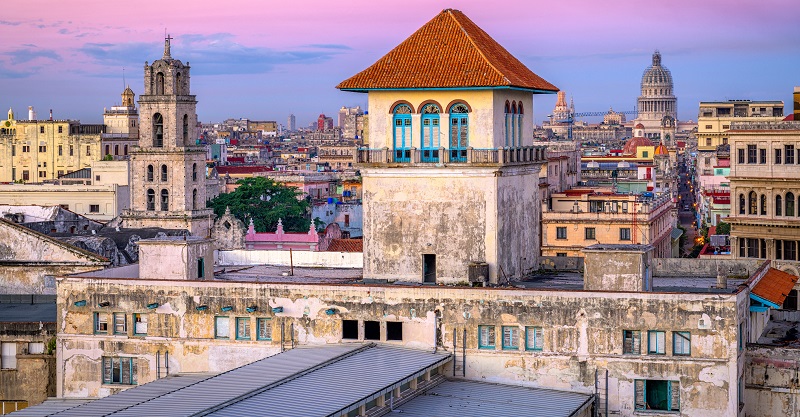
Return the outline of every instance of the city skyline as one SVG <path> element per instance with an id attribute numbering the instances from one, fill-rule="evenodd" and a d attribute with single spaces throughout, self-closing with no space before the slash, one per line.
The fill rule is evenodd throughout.
<path id="1" fill-rule="evenodd" d="M 698 102 L 733 99 L 782 100 L 790 109 L 792 87 L 799 84 L 792 70 L 800 65 L 800 47 L 794 42 L 790 0 L 772 1 L 769 8 L 756 3 L 711 1 L 701 3 L 685 1 L 655 4 L 626 1 L 613 2 L 615 6 L 576 0 L 534 7 L 524 2 L 507 2 L 508 7 L 487 7 L 484 2 L 464 1 L 455 3 L 411 1 L 402 4 L 387 4 L 358 0 L 345 7 L 333 3 L 305 2 L 304 7 L 276 5 L 264 8 L 263 3 L 248 0 L 187 6 L 146 1 L 139 5 L 84 0 L 81 6 L 12 1 L 0 23 L 0 35 L 7 40 L 0 48 L 0 79 L 3 85 L 0 106 L 13 107 L 18 119 L 27 117 L 27 106 L 34 106 L 41 120 L 53 109 L 54 117 L 99 124 L 103 108 L 118 104 L 125 83 L 140 95 L 143 63 L 160 58 L 165 30 L 171 35 L 173 56 L 193 66 L 192 90 L 198 97 L 198 119 L 209 122 L 239 117 L 285 123 L 288 114 L 296 114 L 299 126 L 308 126 L 320 112 L 332 117 L 341 106 L 366 106 L 366 95 L 336 91 L 334 85 L 368 66 L 448 6 L 461 10 L 533 71 L 574 98 L 577 111 L 633 110 L 639 93 L 639 83 L 655 49 L 661 50 L 663 65 L 673 72 L 680 120 L 696 120 Z M 536 96 L 534 114 L 538 124 L 552 111 L 556 95 Z"/>

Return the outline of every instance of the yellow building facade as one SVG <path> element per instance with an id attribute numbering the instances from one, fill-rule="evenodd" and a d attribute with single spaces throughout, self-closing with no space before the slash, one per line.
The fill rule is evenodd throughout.
<path id="1" fill-rule="evenodd" d="M 779 121 L 783 119 L 784 105 L 783 101 L 761 101 L 739 100 L 729 100 L 724 102 L 700 102 L 699 108 L 697 137 L 699 151 L 714 151 L 719 145 L 729 145 L 729 131 L 732 122 L 742 123 L 755 122 L 768 122 Z"/>
<path id="2" fill-rule="evenodd" d="M 63 120 L 14 120 L 13 112 L 9 111 L 9 117 L 0 124 L 0 182 L 37 183 L 57 179 L 59 175 L 89 167 L 93 162 L 101 159 L 101 134 L 104 130 L 104 125 L 85 125 L 75 121 Z"/>
<path id="3" fill-rule="evenodd" d="M 666 194 L 652 197 L 637 195 L 619 194 L 594 190 L 572 190 L 566 193 L 558 193 L 551 196 L 551 208 L 543 203 L 542 212 L 542 256 L 584 257 L 582 249 L 595 244 L 646 244 L 654 247 L 653 256 L 659 258 L 672 257 L 671 234 L 677 219 L 677 212 L 670 196 Z"/>

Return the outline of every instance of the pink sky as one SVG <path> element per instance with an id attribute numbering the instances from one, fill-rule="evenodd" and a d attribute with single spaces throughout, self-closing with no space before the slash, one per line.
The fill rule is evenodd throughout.
<path id="1" fill-rule="evenodd" d="M 672 70 L 681 119 L 696 118 L 697 101 L 739 98 L 784 100 L 790 108 L 792 87 L 799 84 L 800 50 L 796 33 L 797 4 L 794 0 L 755 1 L 598 1 L 594 0 L 540 1 L 462 1 L 444 2 L 412 0 L 400 2 L 356 0 L 345 2 L 317 1 L 262 1 L 246 0 L 177 2 L 163 1 L 112 2 L 107 0 L 9 0 L 0 19 L 0 86 L 0 106 L 13 106 L 19 115 L 32 104 L 42 117 L 52 107 L 57 117 L 99 122 L 103 108 L 118 103 L 124 66 L 127 81 L 137 94 L 142 88 L 142 64 L 160 57 L 165 27 L 173 37 L 173 57 L 192 63 L 192 87 L 199 100 L 198 113 L 202 121 L 218 121 L 230 117 L 275 120 L 284 123 L 289 112 L 297 115 L 300 124 L 308 124 L 319 112 L 334 113 L 342 105 L 366 104 L 366 96 L 334 90 L 335 84 L 365 68 L 446 7 L 459 8 L 535 72 L 573 96 L 578 111 L 633 108 L 638 92 L 640 78 L 655 48 L 662 52 L 664 65 Z M 552 96 L 537 97 L 535 110 L 537 121 L 547 115 L 556 99 Z"/>

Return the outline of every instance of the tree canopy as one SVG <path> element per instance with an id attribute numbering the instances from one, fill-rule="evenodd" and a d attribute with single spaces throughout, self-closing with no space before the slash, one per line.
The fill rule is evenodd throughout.
<path id="1" fill-rule="evenodd" d="M 285 231 L 300 232 L 308 232 L 310 225 L 311 204 L 307 199 L 299 198 L 302 194 L 297 188 L 286 186 L 264 177 L 244 178 L 237 182 L 238 188 L 231 193 L 221 194 L 210 201 L 208 205 L 218 217 L 224 214 L 226 207 L 230 208 L 230 213 L 247 225 L 252 218 L 256 232 L 273 232 L 277 229 L 278 220 L 281 219 Z"/>

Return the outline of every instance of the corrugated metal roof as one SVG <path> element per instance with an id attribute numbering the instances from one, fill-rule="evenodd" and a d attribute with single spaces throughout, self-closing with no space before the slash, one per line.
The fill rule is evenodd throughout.
<path id="1" fill-rule="evenodd" d="M 228 417 L 262 415 L 290 417 L 326 416 L 348 411 L 362 402 L 366 402 L 394 386 L 416 377 L 429 368 L 450 360 L 450 354 L 386 346 L 375 346 L 342 359 L 302 376 L 235 403 L 209 415 Z"/>
<path id="2" fill-rule="evenodd" d="M 51 415 L 70 408 L 76 407 L 87 402 L 92 401 L 87 399 L 69 399 L 49 398 L 42 403 L 35 406 L 29 407 L 11 414 L 15 417 L 43 417 Z"/>
<path id="3" fill-rule="evenodd" d="M 35 304 L 27 303 L 0 303 L 0 322 L 50 322 L 55 323 L 57 318 L 57 313 L 56 302 L 50 303 L 39 303 Z"/>
<path id="4" fill-rule="evenodd" d="M 409 417 L 427 417 L 431 416 L 444 417 L 482 417 L 490 415 L 499 416 L 556 417 L 568 417 L 583 407 L 591 399 L 590 395 L 571 392 L 468 381 L 445 381 L 396 409 L 401 415 Z"/>

